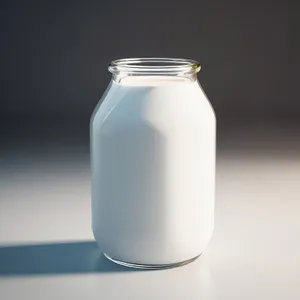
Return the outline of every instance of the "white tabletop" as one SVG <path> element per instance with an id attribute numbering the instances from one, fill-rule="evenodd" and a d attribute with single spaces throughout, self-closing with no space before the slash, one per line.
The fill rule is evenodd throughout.
<path id="1" fill-rule="evenodd" d="M 136 271 L 115 265 L 102 257 L 98 248 L 94 242 L 90 226 L 90 192 L 88 155 L 81 148 L 75 147 L 48 150 L 35 148 L 35 152 L 25 147 L 10 153 L 3 154 L 0 163 L 0 300 L 37 299 L 114 299 L 146 300 L 179 299 L 187 300 L 204 299 L 256 300 L 263 299 L 300 299 L 300 165 L 299 152 L 257 152 L 241 150 L 237 152 L 222 151 L 218 156 L 217 173 L 216 221 L 214 235 L 208 247 L 201 257 L 191 264 L 173 269 L 153 271 Z"/>

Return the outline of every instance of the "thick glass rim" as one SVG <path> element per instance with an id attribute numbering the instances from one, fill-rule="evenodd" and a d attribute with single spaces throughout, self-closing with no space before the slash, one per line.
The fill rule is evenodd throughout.
<path id="1" fill-rule="evenodd" d="M 148 75 L 155 74 L 167 75 L 190 74 L 194 74 L 200 71 L 201 68 L 200 63 L 195 60 L 190 59 L 176 58 L 123 58 L 121 59 L 114 60 L 108 65 L 108 70 L 113 74 L 127 73 L 132 74 L 150 74 Z"/>

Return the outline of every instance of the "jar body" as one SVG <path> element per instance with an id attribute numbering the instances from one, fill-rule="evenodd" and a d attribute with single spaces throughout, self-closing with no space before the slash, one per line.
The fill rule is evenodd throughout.
<path id="1" fill-rule="evenodd" d="M 215 115 L 210 104 L 197 81 L 181 80 L 174 81 L 163 78 L 132 77 L 117 83 L 113 79 L 102 99 L 102 104 L 95 109 L 91 121 L 92 210 L 92 226 L 94 235 L 103 253 L 115 260 L 136 265 L 172 265 L 194 258 L 201 254 L 211 238 L 214 224 L 215 155 L 216 131 Z"/>

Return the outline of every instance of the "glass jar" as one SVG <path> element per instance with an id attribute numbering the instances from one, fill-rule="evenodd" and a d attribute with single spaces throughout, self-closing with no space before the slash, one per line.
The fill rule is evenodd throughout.
<path id="1" fill-rule="evenodd" d="M 94 235 L 103 253 L 108 259 L 123 265 L 140 268 L 162 268 L 183 265 L 197 258 L 203 251 L 211 238 L 214 225 L 215 161 L 216 122 L 214 112 L 197 79 L 197 72 L 201 69 L 198 62 L 185 59 L 146 58 L 116 60 L 110 63 L 109 70 L 112 74 L 112 79 L 100 102 L 94 111 L 91 120 L 91 158 L 92 180 L 92 226 Z"/>

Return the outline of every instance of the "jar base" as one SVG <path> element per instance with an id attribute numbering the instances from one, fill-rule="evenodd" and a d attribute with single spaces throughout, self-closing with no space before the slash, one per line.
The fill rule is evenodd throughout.
<path id="1" fill-rule="evenodd" d="M 198 258 L 202 254 L 197 255 L 197 256 L 187 260 L 181 262 L 168 264 L 139 264 L 128 262 L 121 261 L 113 258 L 108 255 L 109 254 L 103 253 L 104 256 L 109 260 L 117 264 L 127 267 L 138 269 L 152 270 L 165 269 L 173 268 L 183 266 L 192 262 Z"/>

